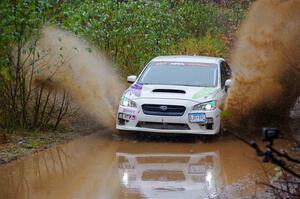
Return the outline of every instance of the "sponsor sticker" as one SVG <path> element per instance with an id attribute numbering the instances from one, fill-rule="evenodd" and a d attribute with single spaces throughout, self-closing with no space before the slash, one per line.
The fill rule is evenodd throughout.
<path id="1" fill-rule="evenodd" d="M 142 96 L 141 95 L 142 90 L 143 86 L 143 84 L 136 83 L 134 84 L 130 87 L 131 93 L 138 97 Z"/>
<path id="2" fill-rule="evenodd" d="M 136 115 L 132 115 L 128 118 L 131 120 L 135 120 L 136 119 Z"/>
<path id="3" fill-rule="evenodd" d="M 198 99 L 209 95 L 213 93 L 214 92 L 214 88 L 202 88 L 202 89 L 196 92 L 192 97 L 192 99 Z"/>
<path id="4" fill-rule="evenodd" d="M 135 114 L 136 110 L 127 108 L 122 108 L 121 112 L 124 113 L 131 114 Z"/>
<path id="5" fill-rule="evenodd" d="M 136 115 L 132 115 L 125 113 L 119 113 L 118 118 L 123 119 L 128 121 L 129 120 L 136 120 Z"/>

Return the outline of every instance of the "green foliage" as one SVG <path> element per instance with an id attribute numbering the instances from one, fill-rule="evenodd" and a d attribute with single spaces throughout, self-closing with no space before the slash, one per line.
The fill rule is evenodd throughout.
<path id="1" fill-rule="evenodd" d="M 45 113 L 55 102 L 49 105 L 49 99 L 52 94 L 49 90 L 48 93 L 44 89 L 34 85 L 32 76 L 35 72 L 36 63 L 41 59 L 36 51 L 36 43 L 39 37 L 40 29 L 48 20 L 53 15 L 52 11 L 56 4 L 51 4 L 46 0 L 25 0 L 15 1 L 3 0 L 0 4 L 0 80 L 0 127 L 10 131 L 20 128 L 23 129 L 29 129 L 42 128 L 48 124 L 48 120 L 45 120 L 46 114 L 48 118 L 54 119 L 52 112 Z M 45 101 L 43 98 L 47 96 Z"/>
<path id="2" fill-rule="evenodd" d="M 222 111 L 220 114 L 222 120 L 225 120 L 229 118 L 230 114 L 228 111 Z"/>
<path id="3" fill-rule="evenodd" d="M 200 37 L 204 35 L 207 32 L 216 33 L 225 32 L 226 28 L 223 22 L 223 10 L 218 6 L 195 3 L 188 1 L 181 4 L 178 4 L 178 8 L 174 8 L 175 12 L 174 13 L 175 15 L 180 16 L 180 20 L 176 22 L 178 22 L 178 26 L 188 33 L 187 36 L 191 36 L 192 35 Z"/>
<path id="4" fill-rule="evenodd" d="M 50 6 L 47 2 L 43 0 L 35 1 L 15 1 L 15 3 L 9 0 L 2 0 L 0 4 L 0 41 L 0 68 L 5 66 L 9 63 L 8 57 L 16 46 L 17 45 L 23 45 L 31 38 L 38 33 L 39 29 L 46 19 L 45 13 L 49 10 Z"/>
<path id="5" fill-rule="evenodd" d="M 47 8 L 45 1 L 15 1 L 3 0 L 0 4 L 0 81 L 0 125 L 6 128 L 11 128 L 13 122 L 18 120 L 18 113 L 13 111 L 13 109 L 17 109 L 16 101 L 18 101 L 17 97 L 17 90 L 21 88 L 20 74 L 22 70 L 21 56 L 24 52 L 23 48 L 29 39 L 38 35 L 39 29 L 43 22 L 44 13 Z"/>
<path id="6" fill-rule="evenodd" d="M 9 69 L 6 67 L 2 67 L 0 71 L 0 72 L 1 77 L 2 75 L 3 81 L 7 81 L 11 80 L 11 75 L 10 77 Z"/>
<path id="7" fill-rule="evenodd" d="M 207 33 L 204 37 L 200 39 L 199 45 L 200 49 L 200 54 L 206 55 L 208 56 L 225 57 L 227 53 L 227 50 L 225 45 L 221 39 L 221 37 L 220 36 L 212 37 L 213 36 L 209 33 Z"/>
<path id="8" fill-rule="evenodd" d="M 222 40 L 220 36 L 211 37 L 213 36 L 209 33 L 206 33 L 204 37 L 198 38 L 190 38 L 184 39 L 173 47 L 172 53 L 174 54 L 178 54 L 199 55 L 212 56 L 219 57 L 226 57 L 228 49 L 224 42 Z"/>
<path id="9" fill-rule="evenodd" d="M 215 5 L 208 5 L 186 1 L 178 2 L 171 6 L 168 1 L 164 0 L 158 1 L 144 1 L 140 0 L 136 1 L 130 0 L 125 2 L 119 3 L 110 0 L 104 0 L 100 1 L 86 1 L 79 3 L 66 3 L 62 5 L 61 12 L 54 17 L 53 22 L 58 24 L 82 37 L 86 38 L 94 45 L 103 51 L 115 62 L 122 73 L 126 75 L 137 72 L 152 58 L 159 55 L 164 55 L 172 53 L 172 48 L 178 45 L 182 39 L 191 37 L 200 38 L 204 36 L 208 31 L 213 35 L 223 32 L 226 32 L 228 28 L 223 23 L 226 19 L 222 8 Z M 204 48 L 211 47 L 210 51 L 218 51 L 214 48 L 222 48 L 221 41 L 212 39 L 207 37 L 204 38 L 210 41 L 203 41 Z M 223 54 L 220 51 L 216 54 Z"/>

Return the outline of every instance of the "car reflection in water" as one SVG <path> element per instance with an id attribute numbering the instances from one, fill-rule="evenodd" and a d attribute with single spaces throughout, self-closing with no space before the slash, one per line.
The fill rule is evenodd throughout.
<path id="1" fill-rule="evenodd" d="M 220 180 L 220 164 L 219 153 L 215 152 L 209 152 L 189 154 L 176 154 L 166 153 L 144 154 L 138 154 L 117 152 L 116 154 L 118 170 L 121 182 L 127 193 L 133 192 L 141 194 L 142 197 L 151 198 L 187 198 L 191 199 L 196 198 L 213 198 L 217 195 L 222 183 Z"/>

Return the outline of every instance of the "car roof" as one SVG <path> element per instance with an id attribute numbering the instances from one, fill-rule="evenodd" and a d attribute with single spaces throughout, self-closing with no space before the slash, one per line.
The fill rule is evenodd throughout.
<path id="1" fill-rule="evenodd" d="M 172 61 L 181 62 L 192 62 L 209 63 L 219 63 L 219 62 L 224 60 L 223 58 L 217 57 L 199 56 L 181 55 L 173 55 L 171 56 L 160 56 L 153 59 L 150 61 L 156 61 L 161 62 L 159 61 L 174 62 Z"/>

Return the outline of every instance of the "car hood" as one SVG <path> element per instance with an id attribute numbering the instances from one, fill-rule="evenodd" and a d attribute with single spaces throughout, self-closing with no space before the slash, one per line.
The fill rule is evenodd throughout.
<path id="1" fill-rule="evenodd" d="M 165 99 L 179 99 L 195 101 L 197 102 L 206 101 L 210 100 L 214 98 L 218 91 L 218 88 L 214 87 L 202 87 L 186 86 L 158 85 L 146 85 L 135 83 L 134 83 L 125 91 L 125 95 L 127 98 L 135 100 L 136 99 L 146 98 Z"/>

